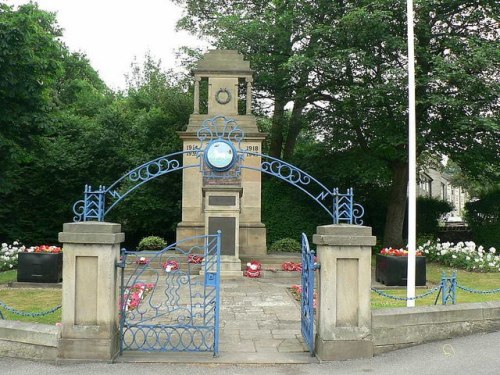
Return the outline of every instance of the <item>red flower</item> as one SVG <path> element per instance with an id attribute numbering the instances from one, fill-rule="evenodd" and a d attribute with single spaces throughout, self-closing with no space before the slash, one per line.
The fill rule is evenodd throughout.
<path id="1" fill-rule="evenodd" d="M 383 248 L 380 252 L 380 254 L 384 255 L 395 256 L 408 256 L 408 251 L 403 249 L 395 249 L 391 247 L 387 248 Z M 423 255 L 421 251 L 416 251 L 416 256 L 421 256 Z"/>

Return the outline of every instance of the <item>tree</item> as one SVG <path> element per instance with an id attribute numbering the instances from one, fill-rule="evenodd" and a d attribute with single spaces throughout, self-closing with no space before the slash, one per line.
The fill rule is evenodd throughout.
<path id="1" fill-rule="evenodd" d="M 264 103 L 272 101 L 272 124 L 270 130 L 269 154 L 274 157 L 289 159 L 293 154 L 299 133 L 304 125 L 302 115 L 306 108 L 309 92 L 308 79 L 312 66 L 303 56 L 311 55 L 316 41 L 315 37 L 310 38 L 306 33 L 308 27 L 307 20 L 301 20 L 302 8 L 309 5 L 307 1 L 276 0 L 272 1 L 255 0 L 243 2 L 237 1 L 217 1 L 175 0 L 179 4 L 185 7 L 187 15 L 179 21 L 178 27 L 189 31 L 201 37 L 208 38 L 217 48 L 228 49 L 236 49 L 251 61 L 252 69 L 256 72 L 254 85 L 258 99 L 265 99 Z M 293 103 L 291 114 L 287 115 L 287 108 Z"/>
<path id="2" fill-rule="evenodd" d="M 14 188 L 16 180 L 15 174 L 9 175 L 10 171 L 15 171 L 17 165 L 31 158 L 29 147 L 33 145 L 36 138 L 48 124 L 50 120 L 49 112 L 54 105 L 53 88 L 62 73 L 62 66 L 60 57 L 64 47 L 57 39 L 61 34 L 56 22 L 54 14 L 40 10 L 37 5 L 32 3 L 20 6 L 15 12 L 9 5 L 0 3 L 0 166 L 0 191 L 6 192 Z"/>
<path id="3" fill-rule="evenodd" d="M 407 153 L 406 66 L 404 57 L 406 49 L 405 10 L 402 3 L 395 1 L 360 1 L 356 7 L 341 9 L 336 27 L 329 30 L 321 40 L 325 44 L 319 50 L 317 76 L 322 106 L 318 107 L 319 118 L 316 123 L 334 147 L 359 147 L 373 157 L 384 161 L 393 174 L 384 235 L 384 245 L 399 246 L 404 245 L 402 234 L 406 203 L 408 174 Z M 498 164 L 492 163 L 498 156 L 498 149 L 495 145 L 498 134 L 498 52 L 495 46 L 493 17 L 499 10 L 493 1 L 469 1 L 457 3 L 451 0 L 435 1 L 419 1 L 416 7 L 416 38 L 417 94 L 418 155 L 425 151 L 440 155 L 448 155 L 465 169 L 491 180 L 498 176 Z"/>
<path id="4" fill-rule="evenodd" d="M 217 47 L 236 48 L 250 60 L 257 76 L 256 87 L 273 99 L 274 107 L 271 134 L 271 155 L 278 156 L 287 129 L 294 138 L 292 121 L 284 126 L 284 107 L 293 102 L 292 119 L 298 119 L 304 124 L 305 114 L 316 130 L 318 138 L 337 151 L 355 150 L 383 163 L 392 174 L 384 235 L 384 245 L 402 246 L 408 175 L 406 37 L 406 17 L 404 3 L 397 0 L 317 1 L 228 1 L 224 2 L 177 0 L 186 9 L 187 15 L 178 25 L 200 35 L 209 36 Z M 499 54 L 496 42 L 498 36 L 494 21 L 499 12 L 499 3 L 492 0 L 421 0 L 416 3 L 416 35 L 418 154 L 427 151 L 436 154 L 447 154 L 469 173 L 490 180 L 498 178 L 498 137 L 498 70 Z"/>

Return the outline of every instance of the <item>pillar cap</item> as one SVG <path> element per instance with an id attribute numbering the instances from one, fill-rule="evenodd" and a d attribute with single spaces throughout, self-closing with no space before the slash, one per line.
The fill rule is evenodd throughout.
<path id="1" fill-rule="evenodd" d="M 124 233 L 121 233 L 121 224 L 102 222 L 83 222 L 79 223 L 63 223 L 63 232 L 59 232 L 59 242 L 63 243 L 96 244 L 115 244 L 123 242 L 125 237 Z"/>
<path id="2" fill-rule="evenodd" d="M 372 227 L 345 224 L 331 224 L 333 225 L 317 226 L 317 233 L 313 237 L 313 243 L 317 245 L 328 245 L 351 246 L 372 246 L 376 244 L 376 237 L 372 235 Z"/>
<path id="3" fill-rule="evenodd" d="M 85 222 L 81 222 L 63 223 L 63 232 L 68 233 L 121 233 L 121 224 L 106 222 L 89 221 Z"/>

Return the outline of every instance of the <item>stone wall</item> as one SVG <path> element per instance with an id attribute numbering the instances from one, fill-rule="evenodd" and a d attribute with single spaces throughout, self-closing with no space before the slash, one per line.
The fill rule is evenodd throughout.
<path id="1" fill-rule="evenodd" d="M 56 326 L 34 323 L 30 323 L 6 320 L 0 320 L 0 356 L 9 357 L 23 358 L 35 360 L 41 360 L 56 361 L 58 354 L 58 344 L 60 336 L 60 329 Z"/>
<path id="2" fill-rule="evenodd" d="M 500 331 L 500 301 L 494 302 L 476 303 L 453 305 L 387 309 L 377 310 L 372 313 L 372 330 L 375 355 L 419 344 L 482 332 Z M 0 356 L 22 358 L 37 360 L 56 361 L 58 354 L 58 347 L 60 336 L 60 331 L 58 327 L 49 325 L 5 320 L 0 320 Z"/>
<path id="3" fill-rule="evenodd" d="M 452 305 L 427 306 L 423 307 L 386 309 L 372 311 L 372 330 L 375 355 L 386 352 L 420 344 L 427 342 L 441 340 L 482 332 L 500 331 L 500 301 L 475 303 Z"/>

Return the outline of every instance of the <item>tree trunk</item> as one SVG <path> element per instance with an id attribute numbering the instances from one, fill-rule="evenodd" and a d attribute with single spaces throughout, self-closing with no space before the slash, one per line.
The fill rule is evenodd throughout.
<path id="1" fill-rule="evenodd" d="M 286 104 L 286 99 L 279 97 L 275 98 L 274 110 L 270 134 L 270 146 L 269 155 L 276 158 L 281 158 L 281 154 L 283 145 L 283 138 L 284 120 L 285 122 L 284 113 L 284 108 Z"/>
<path id="2" fill-rule="evenodd" d="M 385 247 L 391 246 L 392 247 L 400 248 L 406 245 L 403 240 L 403 227 L 405 219 L 407 196 L 408 176 L 409 172 L 407 163 L 396 162 L 391 164 L 392 176 L 392 184 L 391 188 L 384 232 L 383 245 Z"/>
<path id="3" fill-rule="evenodd" d="M 297 139 L 299 135 L 302 128 L 302 112 L 306 104 L 306 101 L 301 99 L 296 99 L 295 101 L 290 120 L 290 124 L 287 135 L 283 153 L 283 160 L 289 160 L 293 155 Z"/>

